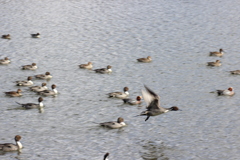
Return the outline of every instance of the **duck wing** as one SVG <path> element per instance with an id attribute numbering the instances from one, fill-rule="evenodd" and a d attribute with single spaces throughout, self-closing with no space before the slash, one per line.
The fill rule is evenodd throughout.
<path id="1" fill-rule="evenodd" d="M 142 90 L 142 93 L 143 97 L 147 104 L 147 110 L 161 109 L 164 110 L 164 108 L 160 107 L 160 96 L 158 95 L 150 89 L 145 85 L 144 86 L 146 90 Z"/>
<path id="2" fill-rule="evenodd" d="M 6 94 L 14 94 L 18 93 L 14 91 L 11 91 L 7 92 L 3 92 Z"/>
<path id="3" fill-rule="evenodd" d="M 147 111 L 148 110 L 160 109 L 161 108 L 159 104 L 159 100 L 155 99 L 152 101 L 151 102 L 147 107 Z"/>
<path id="4" fill-rule="evenodd" d="M 3 149 L 3 147 L 7 147 L 10 148 L 15 144 L 9 143 L 3 143 L 5 144 L 0 144 L 0 149 Z"/>
<path id="5" fill-rule="evenodd" d="M 50 90 L 45 90 L 40 92 L 44 93 L 50 93 L 52 91 Z"/>
<path id="6" fill-rule="evenodd" d="M 44 78 L 46 76 L 43 74 L 38 74 L 40 75 L 35 75 L 36 78 Z"/>
<path id="7" fill-rule="evenodd" d="M 99 124 L 102 126 L 104 126 L 113 125 L 117 122 L 104 122 Z"/>
<path id="8" fill-rule="evenodd" d="M 106 68 L 101 68 L 99 69 L 98 69 L 93 70 L 97 72 L 104 71 L 105 71 Z"/>
<path id="9" fill-rule="evenodd" d="M 15 102 L 25 108 L 28 108 L 26 109 L 33 107 L 37 107 L 38 105 L 39 104 L 31 103 L 22 104 L 18 102 Z"/>
<path id="10" fill-rule="evenodd" d="M 107 94 L 110 96 L 123 95 L 125 93 L 119 92 L 112 92 Z"/>
<path id="11" fill-rule="evenodd" d="M 152 105 L 159 106 L 160 106 L 160 96 L 158 95 L 150 89 L 145 85 L 144 86 L 146 90 L 142 90 L 143 99 L 144 99 L 148 106 L 149 108 L 150 104 Z"/>

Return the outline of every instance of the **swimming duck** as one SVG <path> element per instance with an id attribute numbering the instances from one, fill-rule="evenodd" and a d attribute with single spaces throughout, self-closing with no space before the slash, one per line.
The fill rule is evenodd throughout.
<path id="1" fill-rule="evenodd" d="M 135 99 L 131 99 L 127 98 L 128 99 L 123 99 L 124 103 L 126 103 L 132 105 L 140 104 L 143 102 L 141 101 L 142 97 L 141 96 L 137 96 L 136 99 L 135 101 Z"/>
<path id="2" fill-rule="evenodd" d="M 82 64 L 78 66 L 81 68 L 88 69 L 92 69 L 93 65 L 92 66 L 92 62 L 88 62 L 88 64 Z"/>
<path id="3" fill-rule="evenodd" d="M 50 72 L 47 72 L 44 74 L 35 75 L 35 78 L 42 79 L 51 79 L 52 78 L 52 74 L 51 76 Z"/>
<path id="4" fill-rule="evenodd" d="M 11 38 L 10 34 L 6 34 L 8 35 L 2 35 L 2 38 L 5 39 L 11 39 Z"/>
<path id="5" fill-rule="evenodd" d="M 142 112 L 139 116 L 146 116 L 148 117 L 144 120 L 146 121 L 148 120 L 150 116 L 156 116 L 169 111 L 177 111 L 179 110 L 178 107 L 174 106 L 170 108 L 164 108 L 160 106 L 160 96 L 155 93 L 146 86 L 144 86 L 146 90 L 142 90 L 142 94 L 144 99 L 147 103 L 147 110 Z"/>
<path id="6" fill-rule="evenodd" d="M 15 85 L 20 86 L 28 86 L 33 85 L 33 84 L 32 80 L 31 82 L 32 78 L 30 75 L 27 79 L 27 81 L 16 81 L 17 84 Z"/>
<path id="7" fill-rule="evenodd" d="M 22 93 L 21 89 L 16 90 L 18 91 L 14 91 L 4 92 L 7 96 L 16 97 L 22 96 L 21 91 Z"/>
<path id="8" fill-rule="evenodd" d="M 226 95 L 231 96 L 235 94 L 233 88 L 231 87 L 226 90 L 217 90 L 217 92 L 219 96 L 222 95 Z"/>
<path id="9" fill-rule="evenodd" d="M 224 53 L 223 49 L 220 49 L 219 52 L 211 52 L 210 51 L 209 56 L 216 56 L 221 57 Z"/>
<path id="10" fill-rule="evenodd" d="M 233 70 L 235 71 L 230 71 L 231 75 L 232 74 L 240 75 L 240 70 Z"/>
<path id="11" fill-rule="evenodd" d="M 9 64 L 11 62 L 6 56 L 4 59 L 0 59 L 0 64 Z"/>
<path id="12" fill-rule="evenodd" d="M 40 92 L 48 89 L 47 85 L 46 87 L 47 84 L 46 83 L 42 83 L 42 86 L 35 86 L 29 87 L 31 91 L 38 92 Z"/>
<path id="13" fill-rule="evenodd" d="M 31 103 L 22 104 L 17 102 L 15 102 L 23 107 L 23 108 L 28 109 L 38 108 L 43 107 L 43 102 L 42 104 L 43 99 L 44 98 L 40 97 L 38 99 L 39 104 Z"/>
<path id="14" fill-rule="evenodd" d="M 40 38 L 40 34 L 38 33 L 34 34 L 31 34 L 32 38 Z"/>
<path id="15" fill-rule="evenodd" d="M 106 153 L 104 156 L 103 160 L 108 160 L 109 154 L 110 153 Z"/>
<path id="16" fill-rule="evenodd" d="M 146 62 L 151 62 L 152 60 L 150 56 L 146 57 L 148 58 L 140 58 L 136 60 L 139 62 L 143 62 L 148 63 Z"/>
<path id="17" fill-rule="evenodd" d="M 32 65 L 25 65 L 20 67 L 24 70 L 36 70 L 38 68 L 36 64 L 37 63 L 32 63 Z"/>
<path id="18" fill-rule="evenodd" d="M 221 66 L 221 64 L 220 60 L 216 60 L 216 62 L 207 62 L 207 66 Z"/>
<path id="19" fill-rule="evenodd" d="M 54 84 L 51 86 L 52 90 L 45 90 L 37 93 L 41 94 L 39 95 L 49 96 L 53 96 L 58 94 L 58 92 L 56 88 L 56 85 Z"/>
<path id="20" fill-rule="evenodd" d="M 129 88 L 128 87 L 124 87 L 123 90 L 125 92 L 113 92 L 106 94 L 110 96 L 109 97 L 121 98 L 125 98 L 129 96 L 129 91 L 128 93 Z"/>
<path id="21" fill-rule="evenodd" d="M 0 152 L 1 150 L 5 152 L 12 151 L 16 151 L 22 149 L 23 147 L 20 141 L 21 137 L 20 135 L 16 135 L 14 139 L 16 143 L 17 144 L 8 143 L 0 144 Z"/>
<path id="22" fill-rule="evenodd" d="M 97 73 L 103 73 L 101 74 L 107 73 L 111 73 L 112 72 L 112 68 L 111 70 L 112 66 L 108 65 L 107 68 L 95 69 L 94 71 Z"/>
<path id="23" fill-rule="evenodd" d="M 124 119 L 120 117 L 116 120 L 118 121 L 112 122 L 108 122 L 100 123 L 100 127 L 101 126 L 113 129 L 121 128 L 122 127 L 127 125 L 124 123 Z"/>

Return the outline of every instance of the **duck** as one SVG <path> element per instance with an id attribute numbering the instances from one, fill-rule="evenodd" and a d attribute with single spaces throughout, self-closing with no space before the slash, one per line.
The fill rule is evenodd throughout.
<path id="1" fill-rule="evenodd" d="M 16 102 L 18 104 L 22 106 L 23 108 L 28 109 L 39 108 L 44 106 L 42 102 L 43 100 L 43 98 L 41 97 L 39 97 L 38 100 L 39 103 L 37 104 L 33 103 L 29 103 L 23 104 Z"/>
<path id="2" fill-rule="evenodd" d="M 37 34 L 31 34 L 32 38 L 40 38 L 40 33 L 35 33 Z"/>
<path id="3" fill-rule="evenodd" d="M 231 96 L 235 94 L 233 87 L 230 87 L 226 90 L 217 90 L 218 95 L 221 96 L 219 95 L 224 95 Z"/>
<path id="4" fill-rule="evenodd" d="M 8 35 L 2 35 L 2 38 L 5 39 L 11 39 L 11 38 L 10 34 L 6 34 Z"/>
<path id="5" fill-rule="evenodd" d="M 216 60 L 216 62 L 207 62 L 207 66 L 218 66 L 216 67 L 221 66 L 221 64 L 220 60 Z"/>
<path id="6" fill-rule="evenodd" d="M 150 117 L 151 116 L 155 116 L 165 113 L 169 111 L 178 111 L 179 109 L 178 107 L 174 106 L 170 108 L 164 108 L 160 106 L 160 96 L 158 95 L 150 89 L 145 85 L 144 84 L 145 90 L 142 90 L 142 93 L 143 97 L 147 104 L 147 110 L 142 112 L 139 116 L 146 116 L 148 117 L 144 120 L 147 121 Z"/>
<path id="7" fill-rule="evenodd" d="M 11 151 L 17 151 L 23 148 L 23 146 L 20 141 L 21 140 L 21 136 L 20 135 L 16 135 L 14 139 L 16 143 L 17 144 L 8 143 L 0 144 L 0 151 L 8 152 Z"/>
<path id="8" fill-rule="evenodd" d="M 44 74 L 35 75 L 34 77 L 40 79 L 51 79 L 52 78 L 52 74 L 51 76 L 50 72 L 47 72 Z"/>
<path id="9" fill-rule="evenodd" d="M 27 79 L 27 81 L 16 81 L 16 85 L 19 86 L 29 86 L 33 85 L 32 78 L 30 75 Z"/>
<path id="10" fill-rule="evenodd" d="M 104 156 L 103 160 L 108 160 L 109 154 L 110 153 L 106 153 Z"/>
<path id="11" fill-rule="evenodd" d="M 58 92 L 56 88 L 56 85 L 54 84 L 51 86 L 52 90 L 45 90 L 37 93 L 41 94 L 39 95 L 48 96 L 54 96 L 58 94 Z"/>
<path id="12" fill-rule="evenodd" d="M 46 87 L 47 84 L 46 83 L 42 83 L 42 86 L 35 86 L 29 87 L 31 91 L 38 92 L 40 92 L 48 89 L 47 85 Z"/>
<path id="13" fill-rule="evenodd" d="M 7 96 L 16 97 L 22 96 L 21 91 L 22 93 L 21 89 L 16 90 L 18 91 L 14 91 L 4 92 Z"/>
<path id="14" fill-rule="evenodd" d="M 95 69 L 94 71 L 97 73 L 103 73 L 101 74 L 107 73 L 111 73 L 112 72 L 112 68 L 111 70 L 112 66 L 108 65 L 107 68 Z"/>
<path id="15" fill-rule="evenodd" d="M 143 98 L 141 96 L 137 96 L 136 99 L 135 101 L 135 99 L 131 99 L 127 98 L 128 99 L 122 99 L 124 103 L 131 104 L 129 105 L 134 105 L 141 104 L 142 103 L 141 99 Z"/>
<path id="16" fill-rule="evenodd" d="M 147 63 L 152 61 L 151 56 L 146 57 L 148 58 L 141 58 L 137 59 L 138 62 L 142 62 Z"/>
<path id="17" fill-rule="evenodd" d="M 211 52 L 210 51 L 209 56 L 216 56 L 220 57 L 223 56 L 224 52 L 223 49 L 219 49 L 219 52 Z"/>
<path id="18" fill-rule="evenodd" d="M 9 64 L 11 62 L 8 58 L 8 57 L 3 58 L 5 59 L 0 59 L 0 64 Z"/>
<path id="19" fill-rule="evenodd" d="M 125 98 L 129 96 L 129 91 L 128 93 L 129 88 L 128 87 L 124 87 L 123 90 L 125 92 L 113 92 L 106 94 L 110 97 L 119 98 Z"/>
<path id="20" fill-rule="evenodd" d="M 112 122 L 108 122 L 100 123 L 100 127 L 101 126 L 109 128 L 114 129 L 120 128 L 126 126 L 126 125 L 123 118 L 121 117 L 120 116 L 117 120 L 117 121 Z"/>
<path id="21" fill-rule="evenodd" d="M 235 71 L 230 71 L 231 74 L 240 75 L 240 70 L 233 70 Z"/>
<path id="22" fill-rule="evenodd" d="M 37 63 L 32 63 L 32 65 L 27 65 L 21 66 L 22 70 L 36 70 L 38 68 L 36 64 Z"/>
<path id="23" fill-rule="evenodd" d="M 92 62 L 88 62 L 88 64 L 82 64 L 78 66 L 81 68 L 88 69 L 92 69 L 93 67 Z"/>

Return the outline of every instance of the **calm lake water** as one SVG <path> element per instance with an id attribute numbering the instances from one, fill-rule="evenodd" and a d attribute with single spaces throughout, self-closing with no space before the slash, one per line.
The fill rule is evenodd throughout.
<path id="1" fill-rule="evenodd" d="M 230 75 L 228 71 L 240 69 L 240 32 L 239 28 L 240 22 L 240 1 L 236 0 L 225 1 L 217 0 L 210 1 L 206 0 L 197 1 L 187 0 L 135 0 L 131 1 L 121 0 L 28 0 L 24 1 L 14 0 L 1 0 L 0 5 L 0 34 L 11 34 L 12 40 L 0 39 L 1 51 L 0 58 L 9 57 L 12 62 L 8 65 L 0 66 L 1 100 L 0 115 L 0 143 L 13 142 L 14 135 L 22 135 L 23 153 L 1 153 L 0 160 L 101 160 L 106 152 L 110 153 L 109 160 L 239 160 L 240 138 L 240 103 L 239 99 L 240 87 L 240 76 Z M 169 113 L 154 117 L 145 122 L 145 117 L 133 117 L 145 110 L 145 102 L 140 106 L 131 106 L 123 104 L 120 99 L 109 99 L 106 94 L 115 91 L 122 91 L 123 87 L 128 85 L 131 99 L 139 95 L 145 84 L 161 96 L 161 105 L 165 107 L 178 106 L 183 111 Z M 3 92 L 17 90 L 14 81 L 19 80 L 24 80 L 29 76 L 44 73 L 48 71 L 54 76 L 47 83 L 48 87 L 55 83 L 60 94 L 56 97 L 44 97 L 44 110 L 23 110 L 15 101 L 22 103 L 37 102 L 39 95 L 29 91 L 28 87 L 21 87 L 24 96 L 12 98 L 5 96 Z M 97 123 L 116 120 L 120 116 L 124 118 L 128 126 L 121 129 L 108 129 L 99 127 Z M 89 62 L 93 63 L 94 69 L 112 65 L 113 74 L 97 74 L 90 70 L 79 69 L 78 65 Z M 231 97 L 218 96 L 210 92 L 219 89 L 226 89 L 233 86 L 237 94 Z M 22 71 L 19 66 L 33 63 L 37 63 L 38 67 L 37 71 Z M 222 58 L 208 56 L 209 51 L 218 51 L 222 47 L 226 52 Z M 222 67 L 210 68 L 206 66 L 206 62 L 215 61 L 218 59 L 222 61 Z M 150 63 L 138 63 L 135 59 L 150 56 L 154 60 Z M 30 34 L 39 32 L 42 36 L 38 39 L 31 38 Z M 34 80 L 34 85 L 41 85 L 44 80 Z"/>

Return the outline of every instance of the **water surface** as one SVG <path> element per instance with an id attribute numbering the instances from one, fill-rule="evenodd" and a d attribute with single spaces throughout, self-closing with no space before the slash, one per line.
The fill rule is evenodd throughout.
<path id="1" fill-rule="evenodd" d="M 13 142 L 13 137 L 18 134 L 22 136 L 22 143 L 24 147 L 21 154 L 13 153 L 7 153 L 0 156 L 3 160 L 26 159 L 52 160 L 63 159 L 76 160 L 101 159 L 106 152 L 110 152 L 110 159 L 143 160 L 188 160 L 223 159 L 234 160 L 239 158 L 240 105 L 238 95 L 240 81 L 239 76 L 230 75 L 228 71 L 240 69 L 239 56 L 239 18 L 240 2 L 232 0 L 228 1 L 194 1 L 184 0 L 176 1 L 152 0 L 118 1 L 100 0 L 53 0 L 31 1 L 4 0 L 0 2 L 0 16 L 1 34 L 11 34 L 12 40 L 1 39 L 1 58 L 8 56 L 13 63 L 0 67 L 1 72 L 0 77 L 1 88 L 0 127 L 1 143 Z M 145 117 L 133 117 L 145 109 L 145 102 L 141 107 L 124 105 L 121 100 L 108 98 L 105 94 L 114 91 L 120 91 L 127 85 L 130 89 L 130 97 L 134 98 L 140 94 L 144 83 L 161 96 L 161 105 L 165 107 L 177 106 L 183 110 L 179 112 L 172 112 L 156 117 L 152 117 L 145 123 Z M 44 97 L 45 108 L 41 113 L 38 109 L 28 110 L 23 110 L 14 101 L 23 103 L 36 102 L 39 96 L 29 91 L 27 87 L 21 87 L 24 96 L 14 98 L 6 97 L 3 92 L 17 90 L 14 81 L 19 80 L 25 80 L 27 76 L 45 73 L 48 70 L 54 77 L 48 82 L 48 87 L 55 83 L 60 94 L 56 97 Z M 118 130 L 111 130 L 99 127 L 96 123 L 115 120 L 120 116 L 124 118 L 128 126 Z M 93 62 L 94 69 L 112 65 L 113 73 L 109 75 L 96 74 L 92 71 L 79 69 L 78 64 Z M 210 92 L 219 89 L 225 89 L 231 86 L 235 88 L 236 95 L 229 97 L 219 97 L 215 94 Z M 39 68 L 35 71 L 20 71 L 20 65 L 30 64 L 36 62 Z M 209 52 L 218 50 L 222 47 L 227 53 L 221 58 L 207 56 Z M 222 62 L 222 67 L 214 68 L 206 67 L 206 62 L 214 61 L 219 58 Z M 138 63 L 135 59 L 150 56 L 154 59 L 151 63 Z M 30 34 L 39 32 L 42 36 L 38 39 L 31 38 Z M 39 80 L 34 80 L 34 84 L 39 85 L 45 81 Z"/>

